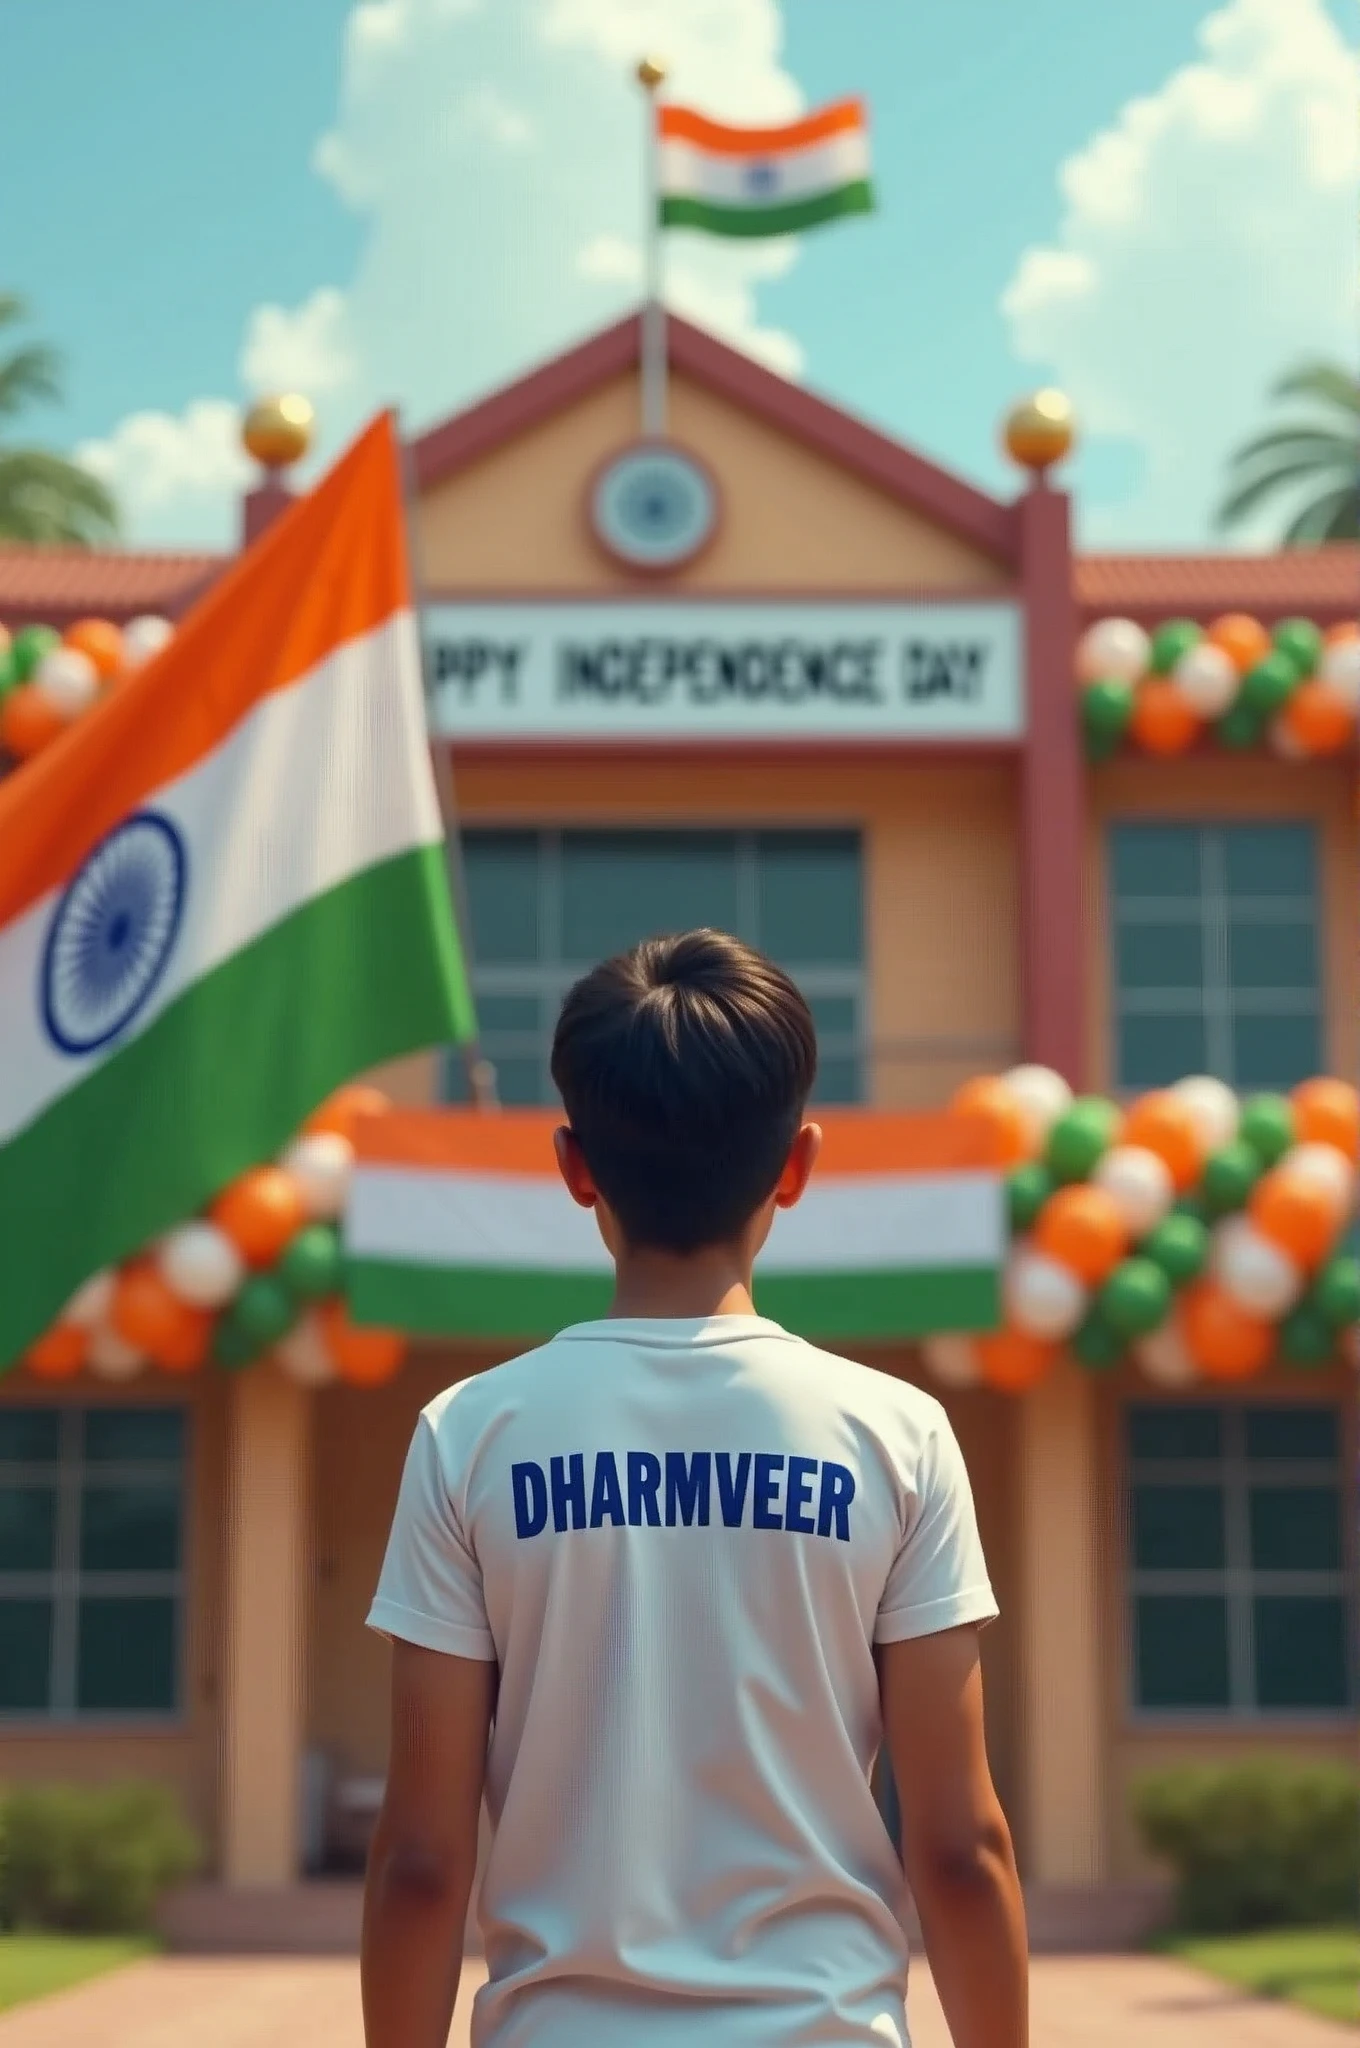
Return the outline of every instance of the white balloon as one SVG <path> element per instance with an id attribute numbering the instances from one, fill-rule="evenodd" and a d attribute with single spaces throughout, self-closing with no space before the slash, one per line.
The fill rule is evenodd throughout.
<path id="1" fill-rule="evenodd" d="M 1356 1176 L 1354 1168 L 1341 1151 L 1329 1144 L 1316 1142 L 1305 1142 L 1289 1149 L 1279 1163 L 1300 1180 L 1324 1190 L 1331 1200 L 1339 1218 L 1349 1212 L 1355 1200 Z"/>
<path id="2" fill-rule="evenodd" d="M 1301 761 L 1309 758 L 1308 751 L 1282 717 L 1276 717 L 1269 726 L 1267 737 L 1272 750 L 1278 758 L 1290 761 Z"/>
<path id="3" fill-rule="evenodd" d="M 1175 664 L 1171 674 L 1171 679 L 1179 693 L 1201 718 L 1209 720 L 1218 718 L 1229 708 L 1237 693 L 1239 682 L 1237 670 L 1228 655 L 1211 641 L 1200 641 L 1186 651 Z"/>
<path id="4" fill-rule="evenodd" d="M 1319 677 L 1342 693 L 1354 709 L 1360 712 L 1360 637 L 1333 643 L 1324 648 L 1318 668 Z"/>
<path id="5" fill-rule="evenodd" d="M 309 1312 L 274 1346 L 274 1354 L 281 1369 L 297 1384 L 313 1388 L 327 1385 L 336 1379 L 337 1373 L 319 1321 L 314 1312 Z"/>
<path id="6" fill-rule="evenodd" d="M 123 629 L 123 646 L 125 665 L 129 668 L 139 668 L 162 649 L 173 636 L 174 629 L 170 621 L 157 615 L 140 615 L 129 622 Z"/>
<path id="7" fill-rule="evenodd" d="M 310 1219 L 329 1220 L 339 1217 L 344 1211 L 352 1175 L 354 1152 L 351 1142 L 339 1133 L 315 1133 L 295 1139 L 283 1153 L 279 1163 L 300 1185 Z"/>
<path id="8" fill-rule="evenodd" d="M 97 1376 L 108 1381 L 125 1381 L 137 1377 L 144 1368 L 146 1362 L 142 1354 L 110 1327 L 102 1326 L 91 1333 L 88 1362 L 90 1371 Z"/>
<path id="9" fill-rule="evenodd" d="M 964 1390 L 981 1384 L 982 1375 L 974 1341 L 970 1336 L 960 1333 L 941 1333 L 923 1339 L 921 1345 L 922 1357 L 933 1378 L 948 1387 Z"/>
<path id="10" fill-rule="evenodd" d="M 1003 1295 L 1008 1322 L 1028 1334 L 1047 1339 L 1063 1339 L 1076 1329 L 1086 1311 L 1087 1293 L 1082 1283 L 1069 1268 L 1045 1254 L 1022 1245 L 1013 1249 L 1004 1278 Z"/>
<path id="11" fill-rule="evenodd" d="M 1199 1376 L 1196 1364 L 1187 1347 L 1178 1320 L 1171 1318 L 1157 1329 L 1136 1341 L 1133 1347 L 1134 1356 L 1144 1375 L 1158 1385 L 1167 1388 L 1177 1388 L 1194 1384 Z"/>
<path id="12" fill-rule="evenodd" d="M 1036 1152 L 1042 1148 L 1052 1125 L 1071 1104 L 1072 1090 L 1062 1076 L 1053 1070 L 1034 1063 L 1012 1068 L 1003 1078 L 1004 1084 L 1023 1112 L 1030 1132 L 1032 1146 Z"/>
<path id="13" fill-rule="evenodd" d="M 60 1320 L 74 1323 L 87 1330 L 93 1330 L 105 1321 L 112 1302 L 117 1277 L 112 1269 L 103 1269 L 90 1276 L 73 1294 L 62 1311 Z"/>
<path id="14" fill-rule="evenodd" d="M 1094 622 L 1082 636 L 1078 644 L 1076 660 L 1079 680 L 1087 684 L 1106 678 L 1135 683 L 1146 673 L 1150 652 L 1150 642 L 1147 633 L 1133 621 L 1118 617 L 1107 617 Z"/>
<path id="15" fill-rule="evenodd" d="M 98 671 L 89 656 L 77 648 L 57 645 L 40 659 L 33 678 L 34 686 L 61 716 L 69 720 L 78 717 L 95 701 L 99 687 Z"/>
<path id="16" fill-rule="evenodd" d="M 1094 1183 L 1108 1193 L 1118 1208 L 1130 1237 L 1138 1239 L 1150 1232 L 1167 1212 L 1175 1199 L 1175 1186 L 1170 1170 L 1162 1159 L 1146 1147 L 1119 1145 L 1111 1148 L 1099 1161 L 1091 1177 Z"/>
<path id="17" fill-rule="evenodd" d="M 1217 1225 L 1211 1235 L 1210 1269 L 1226 1293 L 1252 1314 L 1272 1320 L 1285 1314 L 1295 1303 L 1303 1289 L 1303 1275 L 1287 1254 L 1258 1231 L 1247 1215 L 1235 1215 Z"/>
<path id="18" fill-rule="evenodd" d="M 1174 1084 L 1171 1093 L 1188 1110 L 1194 1121 L 1199 1142 L 1205 1153 L 1218 1150 L 1236 1137 L 1240 1119 L 1240 1106 L 1234 1091 L 1220 1080 L 1210 1076 L 1193 1076 Z"/>
<path id="19" fill-rule="evenodd" d="M 237 1293 L 245 1277 L 245 1265 L 235 1245 L 214 1223 L 197 1219 L 170 1232 L 156 1250 L 158 1268 L 173 1293 L 185 1303 L 207 1310 L 225 1306 Z"/>

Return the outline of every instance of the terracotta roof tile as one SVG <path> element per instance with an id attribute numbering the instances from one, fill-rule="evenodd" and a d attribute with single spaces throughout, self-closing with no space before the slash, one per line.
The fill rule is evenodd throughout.
<path id="1" fill-rule="evenodd" d="M 176 616 L 231 559 L 228 555 L 90 550 L 72 547 L 29 547 L 0 543 L 0 620 L 9 626 L 34 621 L 62 624 L 88 612 L 121 620 L 148 611 Z"/>
<path id="2" fill-rule="evenodd" d="M 1287 550 L 1272 554 L 1164 555 L 1085 555 L 1075 563 L 1076 597 L 1081 610 L 1091 614 L 1130 613 L 1136 617 L 1186 614 L 1198 618 L 1233 609 L 1272 618 L 1292 614 L 1327 619 L 1354 615 L 1360 608 L 1360 545 L 1338 544 L 1318 548 Z"/>

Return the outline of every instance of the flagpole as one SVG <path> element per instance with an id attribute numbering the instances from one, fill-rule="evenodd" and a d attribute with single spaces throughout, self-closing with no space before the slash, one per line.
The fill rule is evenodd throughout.
<path id="1" fill-rule="evenodd" d="M 642 315 L 640 362 L 641 423 L 644 437 L 663 439 L 666 431 L 667 367 L 667 342 L 662 270 L 663 248 L 660 214 L 660 190 L 656 95 L 666 76 L 664 65 L 652 58 L 643 58 L 635 73 L 644 93 L 646 116 L 645 169 L 646 217 L 643 243 L 645 296 Z"/>

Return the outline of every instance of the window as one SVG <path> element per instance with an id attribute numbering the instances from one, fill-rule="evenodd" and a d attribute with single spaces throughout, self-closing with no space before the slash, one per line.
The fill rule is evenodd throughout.
<path id="1" fill-rule="evenodd" d="M 1132 1090 L 1165 1085 L 1187 1074 L 1211 1073 L 1242 1089 L 1287 1087 L 1323 1068 L 1317 836 L 1309 825 L 1125 824 L 1112 829 L 1111 845 L 1117 1077 L 1120 1088 Z"/>
<path id="2" fill-rule="evenodd" d="M 1355 1698 L 1353 1618 L 1344 1526 L 1339 1410 L 1325 1406 L 1135 1403 L 1126 1412 L 1129 1589 L 1134 1703 L 1141 1711 L 1258 1714 L 1344 1711 Z"/>
<path id="3" fill-rule="evenodd" d="M 182 1410 L 137 1407 L 0 1408 L 0 1715 L 67 1719 L 86 1715 L 171 1714 L 177 1709 L 183 1595 L 182 1566 L 184 1419 Z"/>
<path id="4" fill-rule="evenodd" d="M 860 841 L 853 831 L 722 832 L 659 831 L 470 831 L 463 844 L 483 1051 L 496 1067 L 502 1102 L 539 1105 L 555 1099 L 548 1068 L 552 1032 L 561 1000 L 571 982 L 594 963 L 652 934 L 709 924 L 732 932 L 765 950 L 795 977 L 814 1010 L 821 1052 L 818 1100 L 854 1103 L 862 1094 L 865 992 Z M 463 1094 L 462 1066 L 455 1056 L 449 1070 L 451 1093 Z"/>

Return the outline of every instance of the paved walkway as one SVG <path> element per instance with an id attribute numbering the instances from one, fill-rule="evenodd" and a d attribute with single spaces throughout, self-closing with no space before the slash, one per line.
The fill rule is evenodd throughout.
<path id="1" fill-rule="evenodd" d="M 350 1960 L 164 1958 L 143 1963 L 0 2017 L 0 2048 L 212 2048 L 363 2048 L 355 1966 Z M 1354 2030 L 1243 1997 L 1177 1964 L 1142 1958 L 1039 1958 L 1033 1963 L 1032 2048 L 1249 2048 L 1341 2048 L 1360 2039 Z M 949 2039 L 925 1969 L 916 1966 L 911 1999 L 913 2048 L 949 2048 Z M 471 1997 L 481 1979 L 481 1966 L 467 1966 L 450 2048 L 465 2048 Z"/>

